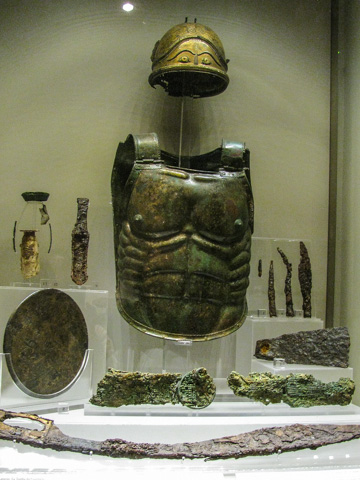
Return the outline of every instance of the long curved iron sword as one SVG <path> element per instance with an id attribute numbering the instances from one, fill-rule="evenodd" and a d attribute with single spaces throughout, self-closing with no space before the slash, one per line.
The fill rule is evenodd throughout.
<path id="1" fill-rule="evenodd" d="M 209 460 L 218 459 L 239 458 L 249 456 L 259 456 L 292 451 L 308 448 L 313 449 L 323 446 L 347 441 L 360 438 L 360 425 L 311 424 L 307 425 L 297 424 L 281 427 L 262 428 L 246 433 L 198 442 L 169 444 L 161 443 L 137 443 L 119 439 L 110 439 L 103 441 L 97 441 L 71 437 L 63 434 L 53 421 L 33 414 L 15 413 L 8 411 L 0 410 L 0 439 L 15 441 L 35 447 L 44 449 L 48 448 L 58 451 L 66 451 L 122 458 L 192 459 L 201 458 Z M 42 431 L 6 424 L 7 419 L 22 418 L 41 423 Z"/>

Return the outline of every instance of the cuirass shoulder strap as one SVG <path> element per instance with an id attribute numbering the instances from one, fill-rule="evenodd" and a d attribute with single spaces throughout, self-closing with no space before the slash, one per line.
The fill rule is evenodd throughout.
<path id="1" fill-rule="evenodd" d="M 249 149 L 245 148 L 245 143 L 238 143 L 224 140 L 222 141 L 221 156 L 221 161 L 223 168 L 231 170 L 243 170 L 245 174 L 250 185 L 251 185 L 250 170 L 250 153 Z"/>
<path id="2" fill-rule="evenodd" d="M 135 160 L 138 161 L 154 159 L 155 160 L 160 160 L 160 151 L 158 138 L 156 133 L 148 133 L 146 134 L 132 135 L 135 151 Z"/>
<path id="3" fill-rule="evenodd" d="M 245 143 L 238 143 L 226 140 L 223 139 L 222 143 L 221 154 L 221 162 L 224 167 L 229 167 L 237 169 L 242 168 L 246 165 L 244 165 Z"/>

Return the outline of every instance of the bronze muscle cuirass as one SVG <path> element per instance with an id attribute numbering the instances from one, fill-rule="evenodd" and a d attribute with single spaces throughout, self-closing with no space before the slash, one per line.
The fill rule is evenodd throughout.
<path id="1" fill-rule="evenodd" d="M 251 235 L 253 228 L 253 202 L 250 182 L 249 151 L 242 145 L 224 141 L 222 147 L 204 155 L 182 158 L 182 167 L 177 166 L 178 158 L 159 149 L 156 134 L 130 135 L 125 142 L 119 144 L 113 169 L 112 182 L 117 290 L 116 294 L 119 311 L 129 323 L 145 333 L 169 339 L 207 340 L 227 335 L 241 326 L 245 318 L 247 310 L 246 299 L 249 271 Z"/>

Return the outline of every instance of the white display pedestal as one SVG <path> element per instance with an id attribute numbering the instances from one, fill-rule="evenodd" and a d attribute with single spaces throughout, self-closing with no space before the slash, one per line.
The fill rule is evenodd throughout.
<path id="1" fill-rule="evenodd" d="M 254 359 L 251 362 L 251 371 L 260 373 L 267 372 L 273 373 L 273 374 L 285 376 L 291 373 L 298 373 L 311 374 L 317 379 L 327 383 L 327 382 L 338 381 L 342 377 L 353 379 L 353 368 L 328 367 L 324 366 L 314 365 L 290 364 L 286 363 L 284 367 L 278 368 L 274 367 L 273 361 Z"/>
<path id="2" fill-rule="evenodd" d="M 232 435 L 267 427 L 304 423 L 360 424 L 360 408 L 354 405 L 301 408 L 292 408 L 285 404 L 265 405 L 236 397 L 229 389 L 225 378 L 219 378 L 215 380 L 217 388 L 217 399 L 209 407 L 199 410 L 192 410 L 180 405 L 122 407 L 118 409 L 105 409 L 85 403 L 85 409 L 71 409 L 67 413 L 53 413 L 61 399 L 56 397 L 52 406 L 46 405 L 31 406 L 31 411 L 52 419 L 65 434 L 77 437 L 98 440 L 109 438 L 120 438 L 136 442 L 164 443 L 191 442 Z M 316 473 L 317 479 L 342 478 L 329 475 L 328 471 L 346 473 L 346 477 L 350 480 L 348 473 L 360 474 L 360 439 L 348 442 L 326 446 L 313 451 L 308 449 L 276 455 L 251 457 L 208 462 L 204 460 L 165 460 L 145 459 L 141 460 L 88 456 L 77 453 L 35 449 L 32 447 L 11 442 L 1 442 L 0 455 L 0 475 L 4 480 L 29 478 L 34 474 L 41 480 L 48 478 L 96 478 L 100 475 L 112 480 L 121 476 L 134 479 L 155 475 L 158 479 L 179 478 L 214 480 L 228 478 L 263 478 L 265 474 L 267 479 L 296 478 L 299 471 Z M 337 375 L 352 377 L 352 369 L 340 369 L 303 365 L 286 365 L 286 369 L 275 369 L 272 362 L 261 361 L 253 358 L 256 340 L 275 337 L 287 333 L 323 328 L 323 322 L 316 318 L 306 319 L 299 317 L 291 318 L 281 317 L 275 318 L 250 316 L 239 330 L 231 336 L 236 345 L 235 370 L 246 375 L 252 371 L 269 371 L 285 374 L 289 371 L 300 371 L 313 374 L 324 381 L 338 380 Z M 70 289 L 64 290 L 77 302 L 83 313 L 88 326 L 90 345 L 94 347 L 93 361 L 95 373 L 93 384 L 97 384 L 106 370 L 107 292 Z M 0 335 L 3 335 L 7 320 L 18 304 L 38 288 L 20 287 L 0 287 Z M 182 346 L 188 363 L 192 365 L 191 346 Z M 175 357 L 178 345 L 163 354 Z M 12 409 L 21 412 L 30 409 L 19 406 Z M 207 342 L 206 347 L 211 348 L 212 342 Z M 46 407 L 50 411 L 42 413 Z"/>
<path id="3" fill-rule="evenodd" d="M 315 475 L 318 480 L 358 479 L 360 470 L 360 439 L 322 447 L 315 450 L 308 449 L 270 455 L 221 460 L 207 461 L 203 459 L 185 460 L 111 458 L 77 453 L 36 449 L 32 447 L 11 442 L 1 442 L 0 455 L 0 475 L 3 480 L 21 479 L 33 477 L 37 480 L 53 479 L 104 478 L 111 480 L 120 478 L 133 479 L 156 478 L 162 480 L 170 479 L 222 480 L 230 478 L 236 480 L 261 479 L 265 477 L 269 480 L 304 478 L 304 471 L 308 475 Z M 322 414 L 311 415 L 312 409 L 306 409 L 309 415 L 298 416 L 298 409 L 290 409 L 293 415 L 281 415 L 281 409 L 271 406 L 272 415 L 191 416 L 84 416 L 83 410 L 71 410 L 68 415 L 52 414 L 43 415 L 53 420 L 64 434 L 76 437 L 98 440 L 119 438 L 135 442 L 164 443 L 193 442 L 233 435 L 266 427 L 281 426 L 298 423 L 311 424 L 347 424 L 360 423 L 360 408 L 354 407 L 350 412 L 345 406 L 342 414 L 330 414 L 324 409 Z M 223 405 L 222 410 L 226 410 L 227 406 Z M 297 476 L 300 470 L 302 476 Z M 341 476 L 336 475 L 341 470 Z"/>
<path id="4" fill-rule="evenodd" d="M 104 407 L 93 405 L 87 402 L 84 406 L 84 415 L 87 416 L 105 417 L 109 416 L 116 417 L 126 417 L 130 416 L 137 417 L 205 417 L 234 417 L 238 418 L 249 417 L 256 419 L 256 417 L 287 417 L 302 416 L 313 417 L 312 421 L 315 422 L 317 416 L 325 415 L 329 416 L 333 415 L 338 416 L 360 414 L 360 407 L 350 404 L 346 406 L 332 405 L 316 406 L 307 408 L 305 407 L 299 407 L 295 408 L 283 403 L 265 405 L 260 402 L 253 402 L 246 398 L 241 399 L 232 394 L 233 401 L 215 402 L 203 409 L 192 409 L 179 404 L 175 405 L 168 404 L 164 405 L 128 405 L 115 408 L 111 407 Z M 104 419 L 104 423 L 108 422 Z"/>

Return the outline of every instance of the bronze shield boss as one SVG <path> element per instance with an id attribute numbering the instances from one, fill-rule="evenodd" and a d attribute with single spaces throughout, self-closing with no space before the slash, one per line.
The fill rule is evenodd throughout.
<path id="1" fill-rule="evenodd" d="M 251 191 L 249 163 L 249 151 L 242 145 L 224 141 L 222 147 L 203 155 L 182 158 L 180 167 L 178 157 L 160 150 L 156 134 L 129 135 L 125 142 L 119 144 L 112 174 L 112 196 L 114 215 L 114 234 L 116 269 L 116 297 L 119 311 L 128 323 L 146 333 L 169 339 L 203 341 L 225 336 L 241 326 L 247 313 L 246 292 L 249 281 L 251 234 L 253 230 L 253 199 Z"/>

